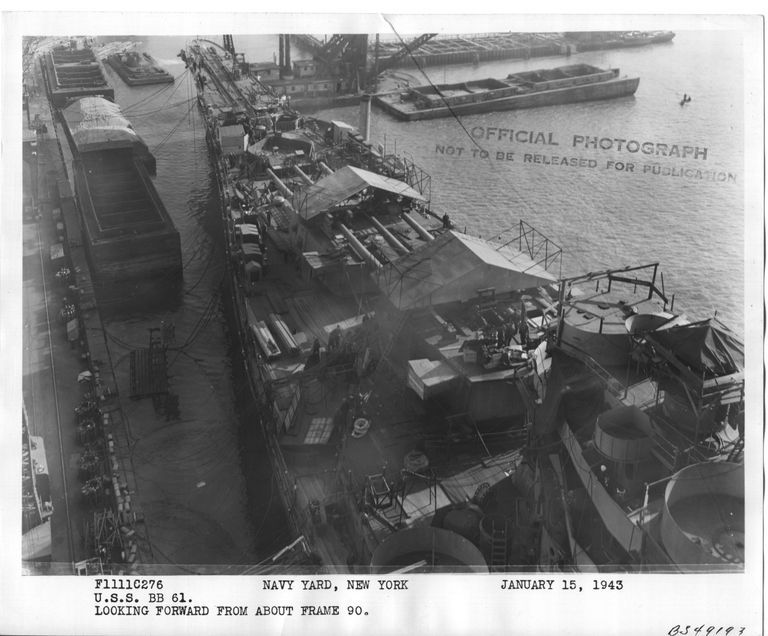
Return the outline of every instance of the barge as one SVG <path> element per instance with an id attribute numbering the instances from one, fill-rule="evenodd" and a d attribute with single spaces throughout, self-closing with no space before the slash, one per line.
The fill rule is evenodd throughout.
<path id="1" fill-rule="evenodd" d="M 177 286 L 182 275 L 180 237 L 150 177 L 155 170 L 155 160 L 144 142 L 123 116 L 118 106 L 101 97 L 86 97 L 77 100 L 59 111 L 64 133 L 68 141 L 72 159 L 72 177 L 80 205 L 86 248 L 97 286 L 105 290 L 117 285 L 131 286 L 159 280 Z"/>
<path id="2" fill-rule="evenodd" d="M 220 219 L 227 255 L 228 309 L 243 374 L 250 388 L 249 421 L 263 432 L 296 557 L 286 572 L 465 572 L 600 569 L 691 570 L 692 558 L 702 567 L 742 569 L 743 484 L 743 348 L 725 328 L 697 332 L 656 284 L 657 264 L 563 279 L 559 268 L 563 250 L 521 220 L 518 239 L 501 245 L 455 230 L 449 216 L 431 208 L 429 176 L 412 163 L 373 146 L 368 139 L 370 101 L 361 101 L 361 128 L 300 116 L 252 78 L 232 75 L 212 48 L 195 42 L 185 53 L 194 74 L 221 203 Z M 716 526 L 717 505 L 691 507 L 686 500 L 712 490 L 729 503 L 729 527 Z M 689 370 L 698 349 L 691 342 L 708 343 L 699 350 L 700 370 Z M 619 344 L 620 354 L 604 355 Z"/>
<path id="3" fill-rule="evenodd" d="M 42 61 L 45 81 L 47 90 L 53 104 L 57 107 L 65 106 L 70 99 L 86 96 L 99 96 L 110 100 L 114 100 L 114 89 L 109 86 L 105 78 L 101 67 L 90 47 L 77 48 L 75 41 L 69 46 L 60 46 L 55 48 L 46 55 Z"/>
<path id="4" fill-rule="evenodd" d="M 105 61 L 120 77 L 128 86 L 139 86 L 170 83 L 174 83 L 174 77 L 159 65 L 153 57 L 146 53 L 141 54 L 135 51 L 109 55 Z"/>
<path id="5" fill-rule="evenodd" d="M 602 69 L 586 64 L 576 64 L 549 69 L 542 69 L 511 74 L 505 79 L 491 79 L 475 80 L 459 83 L 422 86 L 375 95 L 374 103 L 390 114 L 402 120 L 411 121 L 506 110 L 519 109 L 632 96 L 639 86 L 639 77 L 621 77 L 618 69 Z"/>

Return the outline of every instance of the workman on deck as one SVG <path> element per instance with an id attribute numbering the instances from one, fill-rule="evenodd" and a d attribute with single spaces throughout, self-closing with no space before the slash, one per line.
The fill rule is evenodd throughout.
<path id="1" fill-rule="evenodd" d="M 342 332 L 340 327 L 338 324 L 330 334 L 328 346 L 329 351 L 334 351 L 338 349 L 340 345 L 341 341 Z"/>
<path id="2" fill-rule="evenodd" d="M 520 339 L 520 343 L 522 346 L 526 346 L 528 342 L 528 327 L 526 319 L 522 319 L 520 323 L 519 329 Z"/>

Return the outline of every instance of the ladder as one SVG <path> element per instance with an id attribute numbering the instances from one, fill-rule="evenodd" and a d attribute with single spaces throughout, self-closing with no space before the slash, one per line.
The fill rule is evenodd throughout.
<path id="1" fill-rule="evenodd" d="M 507 525 L 505 521 L 502 526 L 494 520 L 491 526 L 491 570 L 496 572 L 503 571 L 507 564 Z"/>
<path id="2" fill-rule="evenodd" d="M 744 436 L 740 435 L 738 439 L 735 443 L 733 448 L 727 457 L 728 461 L 733 462 L 737 461 L 741 458 L 743 458 L 744 442 Z"/>

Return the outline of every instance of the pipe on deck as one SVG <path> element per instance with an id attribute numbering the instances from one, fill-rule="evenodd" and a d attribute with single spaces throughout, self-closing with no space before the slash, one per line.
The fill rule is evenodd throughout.
<path id="1" fill-rule="evenodd" d="M 379 220 L 372 216 L 369 218 L 372 222 L 392 247 L 401 254 L 407 254 L 411 251 L 397 239 Z"/>
<path id="2" fill-rule="evenodd" d="M 375 269 L 380 269 L 382 265 L 371 253 L 344 224 L 340 224 L 340 229 L 352 246 L 357 255 Z"/>
<path id="3" fill-rule="evenodd" d="M 402 216 L 407 223 L 415 230 L 420 237 L 427 241 L 430 241 L 434 239 L 434 236 L 425 229 L 407 213 L 404 213 Z"/>
<path id="4" fill-rule="evenodd" d="M 297 174 L 302 180 L 305 184 L 309 185 L 313 185 L 314 183 L 310 177 L 298 166 L 294 166 L 294 169 Z"/>
<path id="5" fill-rule="evenodd" d="M 293 194 L 292 190 L 285 185 L 280 178 L 276 175 L 272 169 L 268 168 L 267 172 L 275 184 L 284 196 L 288 198 L 292 198 Z"/>
<path id="6" fill-rule="evenodd" d="M 319 165 L 323 173 L 327 176 L 332 175 L 334 172 L 331 168 L 327 166 L 324 162 L 320 161 Z"/>

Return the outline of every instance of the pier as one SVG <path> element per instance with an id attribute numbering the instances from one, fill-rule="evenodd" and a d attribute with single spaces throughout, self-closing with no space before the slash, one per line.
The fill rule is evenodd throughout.
<path id="1" fill-rule="evenodd" d="M 527 59 L 534 57 L 568 55 L 576 51 L 575 45 L 561 34 L 555 33 L 497 33 L 495 34 L 458 35 L 427 39 L 422 43 L 416 40 L 414 46 L 408 46 L 410 53 L 403 56 L 402 51 L 404 47 L 401 41 L 378 43 L 378 59 L 380 68 L 384 67 L 417 63 L 421 66 L 429 66 L 449 64 L 474 63 L 504 59 Z M 376 44 L 369 48 L 369 58 L 376 55 Z M 397 58 L 398 64 L 388 64 L 391 58 Z"/>
<path id="2" fill-rule="evenodd" d="M 29 203 L 25 213 L 25 269 L 29 267 L 30 276 L 25 278 L 25 298 L 34 304 L 25 309 L 25 342 L 30 351 L 25 354 L 25 385 L 33 430 L 47 441 L 47 447 L 59 455 L 59 461 L 50 461 L 53 502 L 51 563 L 27 563 L 36 573 L 77 574 L 103 573 L 109 566 L 96 557 L 101 547 L 111 552 L 123 550 L 125 561 L 111 563 L 115 573 L 133 571 L 139 563 L 153 560 L 141 509 L 135 499 L 137 487 L 131 458 L 128 426 L 117 390 L 117 383 L 85 251 L 80 214 L 63 156 L 69 150 L 59 141 L 66 138 L 47 103 L 45 79 L 30 66 L 28 93 L 25 141 L 31 178 Z M 101 471 L 108 479 L 94 501 L 97 512 L 109 515 L 119 532 L 113 538 L 100 534 L 92 522 L 94 509 L 86 503 L 76 460 L 83 453 L 84 441 L 101 456 Z M 86 418 L 77 413 L 87 401 L 95 405 Z M 46 321 L 36 320 L 34 309 L 44 306 Z M 84 437 L 80 429 L 87 418 L 93 427 Z M 61 307 L 72 306 L 72 315 L 55 311 Z M 48 95 L 56 99 L 56 93 L 48 85 Z M 62 279 L 57 275 L 65 270 L 69 273 Z M 45 60 L 40 67 L 45 73 Z"/>
<path id="3" fill-rule="evenodd" d="M 471 63 L 508 59 L 529 59 L 534 57 L 565 56 L 584 51 L 641 46 L 671 42 L 676 35 L 670 31 L 652 31 L 648 32 L 568 32 L 516 33 L 460 34 L 438 36 L 432 33 L 423 34 L 408 41 L 400 39 L 383 41 L 379 38 L 368 44 L 368 67 L 378 74 L 385 69 L 416 64 L 424 66 Z M 319 59 L 327 58 L 344 45 L 344 36 L 336 34 L 325 43 L 312 35 L 294 34 L 291 39 Z"/>

